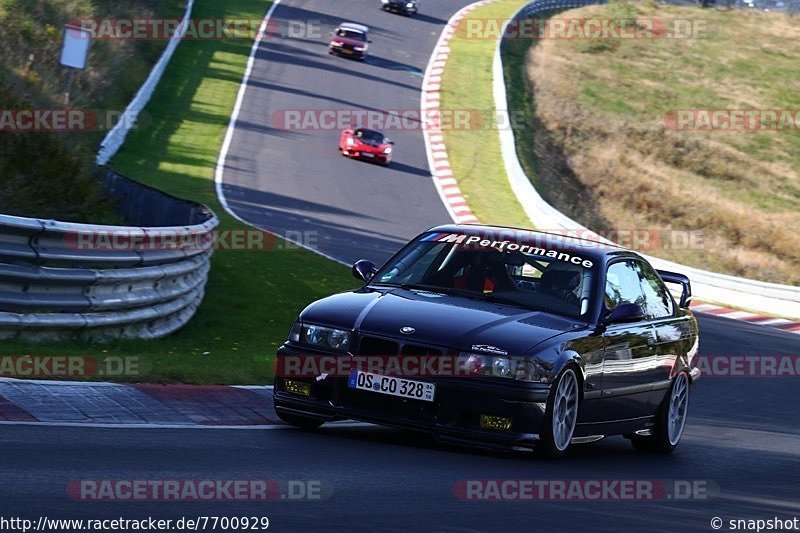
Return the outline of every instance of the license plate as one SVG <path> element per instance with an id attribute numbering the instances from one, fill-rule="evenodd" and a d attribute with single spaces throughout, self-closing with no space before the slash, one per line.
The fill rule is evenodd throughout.
<path id="1" fill-rule="evenodd" d="M 342 49 L 341 52 L 345 54 L 353 54 L 353 50 L 347 49 Z"/>
<path id="2" fill-rule="evenodd" d="M 374 158 L 375 156 L 374 154 L 370 153 L 363 153 L 362 151 L 361 156 L 363 157 L 370 158 Z"/>
<path id="3" fill-rule="evenodd" d="M 366 390 L 378 393 L 406 398 L 432 402 L 434 400 L 435 388 L 435 384 L 390 376 L 385 376 L 362 371 L 354 368 L 350 373 L 348 383 L 349 388 L 361 390 Z"/>

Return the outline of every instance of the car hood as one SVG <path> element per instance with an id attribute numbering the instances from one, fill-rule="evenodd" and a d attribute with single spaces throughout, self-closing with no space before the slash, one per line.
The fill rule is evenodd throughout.
<path id="1" fill-rule="evenodd" d="M 395 339 L 402 342 L 435 346 L 463 351 L 473 350 L 473 346 L 486 346 L 485 351 L 495 348 L 513 355 L 524 355 L 544 341 L 569 332 L 576 332 L 587 327 L 586 323 L 542 312 L 457 296 L 398 288 L 389 290 L 365 290 L 339 294 L 320 300 L 309 306 L 300 316 L 302 321 L 328 326 L 355 330 L 361 334 Z M 400 329 L 406 327 L 414 328 L 413 334 L 401 334 Z"/>

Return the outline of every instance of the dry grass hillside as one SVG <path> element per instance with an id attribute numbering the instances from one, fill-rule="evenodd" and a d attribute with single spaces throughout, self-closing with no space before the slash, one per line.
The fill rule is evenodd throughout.
<path id="1" fill-rule="evenodd" d="M 800 127 L 779 131 L 688 131 L 665 127 L 665 116 L 679 109 L 800 110 L 800 19 L 786 14 L 617 3 L 569 11 L 560 17 L 656 17 L 701 20 L 706 29 L 694 39 L 589 40 L 540 40 L 529 49 L 526 60 L 528 100 L 533 129 L 529 134 L 518 136 L 526 145 L 518 148 L 547 199 L 580 221 L 599 228 L 702 230 L 703 242 L 699 249 L 681 250 L 658 249 L 649 253 L 702 268 L 782 283 L 800 284 Z"/>

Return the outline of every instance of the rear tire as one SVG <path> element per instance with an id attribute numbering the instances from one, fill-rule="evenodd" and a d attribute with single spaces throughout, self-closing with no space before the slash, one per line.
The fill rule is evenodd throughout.
<path id="1" fill-rule="evenodd" d="M 564 455 L 570 444 L 576 425 L 578 414 L 580 393 L 579 388 L 579 382 L 573 366 L 568 366 L 561 374 L 553 385 L 546 407 L 544 424 L 540 442 L 537 446 L 537 453 L 548 458 L 558 458 Z"/>
<path id="2" fill-rule="evenodd" d="M 324 420 L 312 417 L 308 417 L 289 413 L 281 412 L 280 410 L 276 410 L 278 417 L 284 422 L 289 425 L 306 429 L 314 429 L 318 428 L 324 424 Z"/>
<path id="3" fill-rule="evenodd" d="M 681 372 L 675 378 L 656 415 L 656 424 L 653 430 L 653 435 L 644 437 L 635 435 L 631 439 L 631 443 L 636 451 L 647 451 L 668 454 L 673 452 L 680 442 L 688 415 L 690 382 L 687 372 Z"/>

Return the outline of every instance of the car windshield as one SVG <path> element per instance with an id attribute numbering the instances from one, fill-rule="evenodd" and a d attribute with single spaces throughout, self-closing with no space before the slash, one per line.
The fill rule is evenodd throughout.
<path id="1" fill-rule="evenodd" d="M 364 129 L 357 129 L 354 134 L 361 140 L 370 143 L 378 144 L 382 144 L 385 142 L 385 138 L 383 134 L 379 132 L 374 130 Z"/>
<path id="2" fill-rule="evenodd" d="M 338 28 L 336 31 L 336 36 L 354 40 L 363 41 L 367 40 L 366 36 L 363 32 L 342 28 Z"/>
<path id="3" fill-rule="evenodd" d="M 448 233 L 427 233 L 411 244 L 382 268 L 373 279 L 373 285 L 385 285 L 453 294 L 576 318 L 581 317 L 587 319 L 592 301 L 596 266 L 578 247 L 548 248 L 542 243 L 542 239 L 527 237 L 523 241 L 516 236 L 512 239 L 479 235 Z"/>

